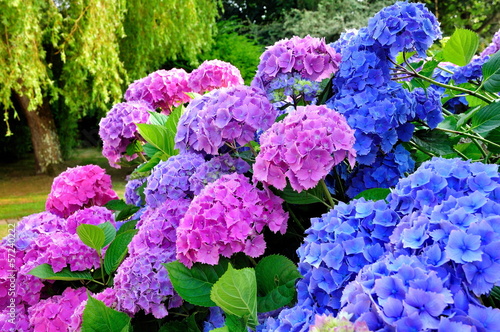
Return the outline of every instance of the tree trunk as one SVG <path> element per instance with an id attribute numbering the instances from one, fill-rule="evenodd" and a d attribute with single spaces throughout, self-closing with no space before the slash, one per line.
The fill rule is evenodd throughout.
<path id="1" fill-rule="evenodd" d="M 37 174 L 42 174 L 57 175 L 61 169 L 62 163 L 62 157 L 59 140 L 53 116 L 48 101 L 44 98 L 43 104 L 39 106 L 36 110 L 29 111 L 28 108 L 30 100 L 26 97 L 14 92 L 14 96 L 18 103 L 19 109 L 26 118 L 30 130 L 35 159 L 35 170 Z"/>

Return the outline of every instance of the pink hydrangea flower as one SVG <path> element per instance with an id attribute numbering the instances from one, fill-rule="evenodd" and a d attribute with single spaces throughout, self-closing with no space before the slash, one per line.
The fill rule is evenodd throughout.
<path id="1" fill-rule="evenodd" d="M 197 69 L 193 70 L 189 76 L 188 83 L 189 88 L 194 92 L 201 94 L 215 89 L 237 85 L 242 85 L 244 82 L 239 69 L 231 64 L 220 60 L 206 60 Z"/>
<path id="2" fill-rule="evenodd" d="M 218 150 L 227 143 L 234 145 L 244 145 L 252 140 L 257 130 L 265 130 L 270 127 L 276 118 L 277 112 L 261 90 L 242 85 L 241 85 L 212 91 L 191 101 L 179 121 L 175 138 L 176 146 L 179 150 L 184 151 L 191 149 L 198 151 L 203 151 L 209 154 L 218 155 Z"/>
<path id="3" fill-rule="evenodd" d="M 67 218 L 66 223 L 66 231 L 72 234 L 76 234 L 76 230 L 79 225 L 84 224 L 98 225 L 110 221 L 115 227 L 116 224 L 113 212 L 104 207 L 98 206 L 91 207 L 80 210 L 77 211 Z"/>
<path id="4" fill-rule="evenodd" d="M 260 139 L 261 149 L 253 166 L 254 178 L 279 189 L 285 188 L 288 179 L 293 189 L 299 192 L 314 187 L 330 172 L 331 168 L 347 158 L 352 167 L 355 162 L 356 152 L 353 147 L 355 139 L 354 132 L 347 123 L 344 116 L 325 106 L 310 105 L 305 107 L 300 106 L 281 121 L 274 124 L 270 129 L 263 133 Z"/>
<path id="5" fill-rule="evenodd" d="M 140 137 L 136 124 L 149 122 L 150 113 L 153 109 L 146 103 L 141 101 L 130 101 L 132 102 L 119 103 L 113 106 L 111 110 L 101 120 L 99 124 L 99 135 L 103 142 L 103 154 L 108 160 L 111 166 L 116 168 L 120 168 L 119 162 L 123 156 L 128 161 L 135 159 L 137 154 L 130 156 L 125 154 L 128 146 L 135 140 Z"/>
<path id="6" fill-rule="evenodd" d="M 12 312 L 10 308 L 0 310 L 0 331 L 19 332 L 32 332 L 34 327 L 30 326 L 29 319 L 27 312 L 27 308 L 23 305 L 21 305 L 16 307 Z"/>
<path id="7" fill-rule="evenodd" d="M 105 205 L 109 200 L 118 199 L 117 194 L 113 191 L 110 176 L 106 174 L 104 169 L 96 165 L 86 165 L 67 169 L 54 179 L 50 193 L 46 202 L 46 210 L 60 217 L 66 218 L 76 211 L 86 207 L 95 206 L 93 205 L 101 206 Z"/>
<path id="8" fill-rule="evenodd" d="M 130 101 L 134 101 L 141 100 L 149 104 L 151 108 L 155 109 L 160 108 L 163 113 L 168 115 L 173 108 L 190 101 L 190 97 L 186 93 L 191 91 L 188 85 L 189 74 L 183 69 L 174 68 L 169 70 L 159 70 L 150 74 L 147 76 L 134 82 L 130 85 L 125 93 L 125 100 Z"/>
<path id="9" fill-rule="evenodd" d="M 77 289 L 73 289 L 68 286 L 61 295 L 56 295 L 41 301 L 28 309 L 30 325 L 34 327 L 34 331 L 72 331 L 71 327 L 72 316 L 80 304 L 87 299 L 86 288 L 82 287 Z"/>
<path id="10" fill-rule="evenodd" d="M 265 225 L 273 232 L 286 233 L 288 215 L 282 208 L 282 199 L 276 196 L 269 190 L 260 190 L 253 186 L 243 174 L 229 174 L 224 176 L 209 184 L 194 198 L 189 207 L 177 230 L 177 259 L 190 268 L 195 262 L 199 262 L 214 265 L 218 263 L 220 254 L 229 258 L 233 253 L 242 252 L 252 257 L 257 257 L 263 254 L 266 246 L 262 232 Z"/>

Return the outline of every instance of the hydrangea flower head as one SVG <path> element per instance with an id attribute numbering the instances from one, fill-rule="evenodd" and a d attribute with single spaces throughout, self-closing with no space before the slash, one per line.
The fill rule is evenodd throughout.
<path id="1" fill-rule="evenodd" d="M 315 38 L 308 35 L 303 38 L 295 36 L 290 39 L 284 39 L 267 48 L 260 58 L 260 63 L 252 85 L 264 90 L 273 103 L 286 100 L 288 96 L 292 97 L 296 97 L 303 93 L 307 96 L 307 100 L 313 100 L 316 96 L 320 85 L 312 83 L 328 78 L 338 70 L 340 59 L 340 54 L 335 52 L 335 50 L 325 43 L 325 39 Z"/>
<path id="2" fill-rule="evenodd" d="M 441 103 L 441 99 L 442 95 L 438 91 L 432 87 L 430 87 L 425 90 L 422 88 L 417 88 L 412 91 L 414 97 L 416 102 L 415 106 L 416 118 L 421 120 L 428 124 L 428 126 L 432 129 L 436 128 L 438 124 L 444 120 L 443 114 L 441 110 L 442 106 Z"/>
<path id="3" fill-rule="evenodd" d="M 260 138 L 261 150 L 253 167 L 255 179 L 280 189 L 285 188 L 287 177 L 290 182 L 292 188 L 299 192 L 303 190 L 315 187 L 330 171 L 332 167 L 338 164 L 347 158 L 350 164 L 354 167 L 356 152 L 353 148 L 354 140 L 354 132 L 347 123 L 344 117 L 335 111 L 325 106 L 308 105 L 304 107 L 300 106 L 294 111 L 282 120 L 272 125 L 270 129 L 264 132 Z"/>
<path id="4" fill-rule="evenodd" d="M 133 315 L 141 309 L 147 313 L 151 313 L 157 318 L 162 318 L 168 314 L 167 310 L 181 305 L 183 301 L 174 291 L 166 269 L 161 265 L 175 260 L 176 229 L 179 225 L 180 220 L 189 206 L 189 200 L 180 199 L 178 200 L 168 200 L 156 208 L 148 207 L 137 224 L 139 231 L 128 246 L 130 254 L 118 268 L 114 281 L 114 287 L 116 291 L 117 309 Z"/>
<path id="5" fill-rule="evenodd" d="M 190 97 L 185 93 L 192 92 L 188 85 L 189 75 L 184 69 L 175 68 L 168 70 L 162 69 L 152 73 L 145 77 L 130 84 L 125 94 L 125 101 L 136 101 L 141 100 L 147 103 L 154 110 L 160 108 L 163 113 L 168 115 L 173 108 L 190 101 Z"/>
<path id="6" fill-rule="evenodd" d="M 489 56 L 480 57 L 476 56 L 472 60 L 471 62 L 464 66 L 455 69 L 452 78 L 456 84 L 460 84 L 472 81 L 481 79 L 483 74 L 482 69 L 483 64 L 489 60 Z"/>
<path id="7" fill-rule="evenodd" d="M 496 53 L 500 50 L 500 30 L 493 35 L 492 42 L 481 52 L 480 57 L 484 57 L 489 56 Z"/>
<path id="8" fill-rule="evenodd" d="M 237 144 L 242 146 L 254 139 L 255 132 L 260 129 L 265 130 L 269 128 L 276 118 L 277 113 L 261 90 L 241 85 L 212 91 L 191 101 L 179 121 L 175 141 L 175 145 L 181 152 L 189 149 L 197 151 L 203 151 L 209 154 L 218 155 L 218 150 L 227 143 L 233 145 Z"/>
<path id="9" fill-rule="evenodd" d="M 143 206 L 145 203 L 142 198 L 138 193 L 138 189 L 146 183 L 147 179 L 147 177 L 143 177 L 141 178 L 129 179 L 125 187 L 124 197 L 127 204 L 132 204 L 138 206 Z"/>
<path id="10" fill-rule="evenodd" d="M 245 84 L 238 68 L 227 62 L 219 60 L 206 60 L 199 67 L 191 72 L 189 76 L 188 83 L 189 88 L 194 92 L 201 94 L 220 88 Z"/>
<path id="11" fill-rule="evenodd" d="M 136 124 L 143 123 L 148 123 L 150 115 L 149 112 L 153 110 L 145 102 L 137 101 L 116 104 L 112 108 L 99 123 L 99 135 L 103 142 L 103 154 L 108 160 L 111 166 L 116 168 L 120 168 L 119 162 L 123 156 L 128 161 L 136 158 L 137 154 L 130 156 L 125 154 L 128 145 L 138 138 L 139 136 Z"/>
<path id="12" fill-rule="evenodd" d="M 30 325 L 35 328 L 35 331 L 71 331 L 72 317 L 75 311 L 83 301 L 87 300 L 86 288 L 82 287 L 77 289 L 73 289 L 68 286 L 61 295 L 56 295 L 41 301 L 28 309 Z"/>
<path id="13" fill-rule="evenodd" d="M 189 183 L 189 178 L 193 175 L 197 168 L 205 162 L 204 158 L 199 154 L 187 152 L 169 158 L 168 160 L 161 162 L 153 168 L 151 175 L 147 179 L 147 183 L 144 192 L 146 204 L 154 208 L 160 205 L 168 199 L 177 199 L 192 198 L 194 190 Z"/>
<path id="14" fill-rule="evenodd" d="M 288 215 L 282 209 L 282 199 L 276 196 L 268 189 L 260 190 L 253 186 L 245 176 L 235 173 L 229 175 L 225 175 L 205 187 L 193 200 L 188 209 L 177 230 L 177 259 L 185 265 L 191 267 L 193 263 L 198 262 L 214 265 L 218 263 L 220 254 L 229 258 L 233 253 L 242 252 L 252 257 L 257 257 L 263 254 L 266 246 L 262 232 L 265 225 L 273 232 L 279 232 L 283 234 L 286 230 Z"/>
<path id="15" fill-rule="evenodd" d="M 46 210 L 58 216 L 66 218 L 76 211 L 93 205 L 102 206 L 111 200 L 119 198 L 112 188 L 111 177 L 105 173 L 105 170 L 96 165 L 85 165 L 68 169 L 57 176 L 54 180 L 46 202 Z"/>
<path id="16" fill-rule="evenodd" d="M 114 217 L 113 212 L 104 207 L 98 206 L 94 206 L 92 207 L 86 208 L 77 211 L 67 218 L 66 223 L 66 231 L 72 234 L 76 234 L 77 227 L 81 224 L 86 224 L 97 225 L 110 221 L 115 227 L 115 221 Z"/>

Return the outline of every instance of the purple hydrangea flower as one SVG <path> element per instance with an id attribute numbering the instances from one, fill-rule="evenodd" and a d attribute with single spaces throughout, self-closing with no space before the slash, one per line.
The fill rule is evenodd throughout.
<path id="1" fill-rule="evenodd" d="M 190 97 L 185 93 L 192 92 L 188 85 L 189 74 L 183 69 L 174 68 L 169 70 L 162 69 L 152 73 L 145 77 L 134 82 L 130 85 L 125 93 L 125 101 L 145 101 L 152 109 L 156 110 L 157 108 L 161 109 L 161 112 L 168 115 L 173 108 L 190 101 Z"/>
<path id="2" fill-rule="evenodd" d="M 311 82 L 319 82 L 324 79 L 329 78 L 337 71 L 340 60 L 340 54 L 335 52 L 335 50 L 325 43 L 324 39 L 315 38 L 308 35 L 303 38 L 295 36 L 290 39 L 284 39 L 267 48 L 260 58 L 260 63 L 252 85 L 264 90 L 268 95 L 273 103 L 285 100 L 289 97 L 298 98 L 302 92 L 308 96 L 308 101 L 315 98 L 320 86 Z M 308 86 L 309 91 L 303 89 Z"/>
<path id="3" fill-rule="evenodd" d="M 353 148 L 354 140 L 353 131 L 347 124 L 344 117 L 335 111 L 325 106 L 311 106 L 300 107 L 282 120 L 276 123 L 268 130 L 264 132 L 260 139 L 261 145 L 261 150 L 253 167 L 255 179 L 274 186 L 279 189 L 285 188 L 288 179 L 293 189 L 299 192 L 303 190 L 315 187 L 330 171 L 332 167 L 338 164 L 346 158 L 353 167 L 356 153 Z"/>
<path id="4" fill-rule="evenodd" d="M 149 122 L 151 108 L 145 102 L 137 101 L 116 104 L 112 108 L 99 123 L 99 135 L 103 142 L 103 154 L 108 160 L 111 166 L 116 168 L 120 168 L 119 162 L 122 157 L 129 161 L 137 158 L 137 153 L 131 156 L 125 155 L 127 146 L 140 137 L 136 124 Z"/>
<path id="5" fill-rule="evenodd" d="M 277 114 L 275 110 L 260 90 L 246 86 L 241 85 L 232 87 L 214 90 L 191 101 L 179 121 L 175 141 L 175 147 L 182 151 L 190 150 L 202 151 L 214 155 L 219 154 L 218 150 L 227 143 L 231 145 L 244 145 L 254 139 L 255 132 L 260 129 L 265 130 L 269 128 L 276 118 Z"/>
<path id="6" fill-rule="evenodd" d="M 12 310 L 8 308 L 0 310 L 0 331 L 19 332 L 31 332 L 34 327 L 30 326 L 29 319 L 25 306 L 19 306 Z"/>
<path id="7" fill-rule="evenodd" d="M 115 227 L 115 222 L 113 212 L 104 207 L 94 206 L 77 211 L 67 218 L 66 225 L 66 231 L 72 234 L 76 234 L 76 230 L 79 225 L 84 224 L 98 225 L 107 222 L 111 222 Z"/>
<path id="8" fill-rule="evenodd" d="M 151 175 L 147 179 L 147 184 L 144 191 L 145 199 L 148 206 L 154 208 L 160 205 L 165 201 L 169 199 L 175 200 L 177 199 L 192 198 L 194 194 L 194 189 L 189 182 L 189 178 L 193 175 L 197 168 L 205 162 L 204 158 L 199 154 L 187 152 L 174 156 L 170 157 L 167 161 L 161 162 L 153 168 Z"/>
<path id="9" fill-rule="evenodd" d="M 441 100 L 442 95 L 438 91 L 432 87 L 430 87 L 425 90 L 421 88 L 417 88 L 412 91 L 414 97 L 416 102 L 415 106 L 416 118 L 421 120 L 428 124 L 428 126 L 432 129 L 436 128 L 439 123 L 445 119 L 441 110 L 442 107 Z"/>
<path id="10" fill-rule="evenodd" d="M 182 300 L 174 291 L 166 270 L 162 264 L 174 261 L 176 254 L 176 229 L 179 225 L 180 220 L 188 208 L 190 200 L 180 199 L 178 200 L 166 200 L 156 208 L 148 207 L 137 224 L 138 232 L 129 245 L 129 255 L 118 268 L 114 280 L 114 288 L 116 292 L 116 309 L 130 314 L 134 314 L 142 309 L 146 314 L 151 313 L 157 318 L 164 318 L 168 313 L 168 309 L 177 307 L 182 304 Z"/>
<path id="11" fill-rule="evenodd" d="M 135 205 L 140 207 L 141 206 L 145 205 L 145 203 L 142 198 L 139 194 L 137 190 L 147 182 L 147 177 L 145 177 L 141 178 L 129 179 L 125 187 L 124 197 L 127 204 L 130 204 Z"/>
<path id="12" fill-rule="evenodd" d="M 56 177 L 53 182 L 52 187 L 46 202 L 46 210 L 58 216 L 66 218 L 76 211 L 93 205 L 102 206 L 112 199 L 118 199 L 117 194 L 113 191 L 110 176 L 106 174 L 104 169 L 96 165 L 86 165 L 67 169 Z"/>
<path id="13" fill-rule="evenodd" d="M 470 63 L 464 66 L 456 68 L 452 77 L 455 83 L 456 84 L 460 84 L 465 83 L 471 81 L 478 80 L 482 78 L 482 67 L 485 62 L 489 60 L 489 56 L 485 56 L 483 57 L 474 57 Z"/>
<path id="14" fill-rule="evenodd" d="M 188 85 L 193 92 L 201 94 L 220 88 L 245 84 L 238 68 L 227 62 L 216 60 L 209 60 L 205 61 L 196 69 L 189 74 Z"/>
<path id="15" fill-rule="evenodd" d="M 489 56 L 496 53 L 500 50 L 500 30 L 493 35 L 492 42 L 481 52 L 480 57 L 485 58 L 483 57 Z"/>
<path id="16" fill-rule="evenodd" d="M 216 265 L 219 260 L 219 254 L 229 258 L 233 253 L 242 252 L 252 257 L 257 257 L 263 254 L 266 246 L 262 232 L 265 225 L 273 232 L 285 233 L 287 225 L 288 214 L 284 212 L 281 205 L 283 200 L 275 195 L 268 189 L 260 190 L 253 186 L 245 176 L 237 173 L 225 175 L 208 185 L 194 198 L 177 230 L 177 259 L 185 265 L 191 267 L 193 263 L 198 262 Z"/>

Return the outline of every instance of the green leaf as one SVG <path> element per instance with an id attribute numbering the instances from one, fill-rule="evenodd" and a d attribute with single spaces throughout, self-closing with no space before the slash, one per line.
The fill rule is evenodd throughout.
<path id="1" fill-rule="evenodd" d="M 498 101 L 488 105 L 478 110 L 472 117 L 471 125 L 471 129 L 477 133 L 482 135 L 487 136 L 489 132 L 497 128 L 500 124 L 500 102 Z"/>
<path id="2" fill-rule="evenodd" d="M 113 241 L 114 238 L 115 240 L 116 234 L 116 228 L 110 223 L 112 222 L 107 221 L 107 222 L 97 225 L 100 228 L 104 231 L 105 239 L 103 246 L 104 247 Z"/>
<path id="3" fill-rule="evenodd" d="M 120 221 L 125 220 L 132 216 L 139 210 L 140 210 L 140 207 L 133 205 L 127 205 L 127 207 L 120 211 L 116 217 L 115 218 L 116 221 Z"/>
<path id="4" fill-rule="evenodd" d="M 454 147 L 468 158 L 472 160 L 480 160 L 483 156 L 477 145 L 473 143 L 460 143 L 462 144 L 458 144 Z"/>
<path id="5" fill-rule="evenodd" d="M 80 224 L 77 228 L 77 234 L 84 244 L 100 252 L 100 249 L 102 249 L 105 242 L 105 234 L 103 230 L 99 227 L 95 225 L 85 224 Z"/>
<path id="6" fill-rule="evenodd" d="M 213 286 L 210 296 L 211 300 L 225 312 L 243 318 L 248 319 L 248 324 L 252 329 L 258 324 L 257 315 L 257 288 L 255 272 L 252 268 L 246 268 L 238 270 L 234 269 L 231 265 L 228 265 L 228 269 Z"/>
<path id="7" fill-rule="evenodd" d="M 136 170 L 136 172 L 149 172 L 165 158 L 166 160 L 167 156 L 161 151 L 158 151 L 145 163 L 139 166 Z"/>
<path id="8" fill-rule="evenodd" d="M 147 143 L 143 145 L 143 149 L 146 155 L 150 158 L 152 158 L 155 154 L 159 152 L 163 154 L 163 152 L 161 151 L 156 147 L 149 143 Z"/>
<path id="9" fill-rule="evenodd" d="M 139 152 L 142 152 L 143 150 L 141 143 L 137 140 L 135 140 L 127 146 L 126 151 L 126 155 L 131 156 Z"/>
<path id="10" fill-rule="evenodd" d="M 173 133 L 164 126 L 159 125 L 147 124 L 137 124 L 138 130 L 141 136 L 149 143 L 167 155 L 170 156 L 177 155 L 178 151 L 174 149 L 174 142 L 175 134 Z"/>
<path id="11" fill-rule="evenodd" d="M 436 69 L 439 64 L 439 62 L 434 60 L 429 61 L 425 62 L 422 68 L 419 73 L 419 74 L 424 76 L 427 77 L 432 77 L 433 74 L 435 69 Z"/>
<path id="12" fill-rule="evenodd" d="M 227 330 L 225 331 L 232 332 L 247 332 L 247 323 L 248 319 L 225 313 L 225 317 L 226 315 L 226 321 L 225 319 L 226 326 L 221 329 L 227 328 Z M 226 330 L 221 330 L 224 331 Z"/>
<path id="13" fill-rule="evenodd" d="M 356 199 L 364 198 L 367 200 L 371 200 L 376 201 L 381 200 L 385 200 L 390 193 L 390 189 L 386 188 L 371 188 L 373 189 L 368 189 L 363 191 L 354 197 Z"/>
<path id="14" fill-rule="evenodd" d="M 228 326 L 222 326 L 224 327 L 214 329 L 209 331 L 210 332 L 233 332 L 230 330 L 229 330 Z M 242 330 L 241 332 L 246 332 L 246 330 Z M 235 330 L 232 331 L 236 332 L 240 332 L 236 330 Z"/>
<path id="15" fill-rule="evenodd" d="M 139 220 L 135 219 L 126 222 L 120 226 L 119 230 L 118 230 L 116 235 L 118 236 L 127 231 L 135 229 L 136 226 L 138 221 Z"/>
<path id="16" fill-rule="evenodd" d="M 451 137 L 441 131 L 437 130 L 420 130 L 415 132 L 412 141 L 419 146 L 424 150 L 438 156 L 443 156 L 455 153 L 453 146 L 458 143 L 460 137 Z"/>
<path id="17" fill-rule="evenodd" d="M 412 52 L 402 52 L 398 53 L 395 60 L 397 64 L 401 64 L 403 63 L 405 58 L 408 59 L 410 59 L 416 52 L 414 51 Z"/>
<path id="18" fill-rule="evenodd" d="M 287 186 L 281 191 L 275 191 L 275 193 L 286 201 L 287 203 L 300 205 L 316 203 L 324 201 L 323 196 L 323 190 L 319 185 L 314 188 L 308 190 L 304 190 L 299 193 L 292 188 L 288 183 Z"/>
<path id="19" fill-rule="evenodd" d="M 32 271 L 27 273 L 33 275 L 42 279 L 53 280 L 62 280 L 66 281 L 83 280 L 92 280 L 92 277 L 90 273 L 86 271 L 72 271 L 68 268 L 64 268 L 59 272 L 55 273 L 51 265 L 47 264 L 42 264 L 30 270 Z"/>
<path id="20" fill-rule="evenodd" d="M 210 293 L 213 286 L 226 271 L 228 267 L 228 259 L 220 259 L 219 264 L 217 265 L 212 265 L 197 263 L 190 269 L 178 261 L 162 264 L 168 269 L 169 277 L 176 292 L 185 300 L 193 304 L 208 307 L 217 305 L 210 299 Z"/>
<path id="21" fill-rule="evenodd" d="M 149 120 L 150 124 L 164 126 L 167 121 L 169 117 L 169 116 L 153 111 L 149 111 L 150 115 Z"/>
<path id="22" fill-rule="evenodd" d="M 258 295 L 257 302 L 257 312 L 266 312 L 278 309 L 290 303 L 294 298 L 296 293 L 295 286 L 295 281 L 303 276 L 298 271 L 297 267 L 292 261 L 285 257 L 280 255 L 272 255 L 264 257 L 255 268 Z"/>
<path id="23" fill-rule="evenodd" d="M 458 120 L 456 124 L 456 128 L 460 128 L 465 125 L 480 108 L 481 107 L 475 107 L 470 109 L 465 113 L 460 114 Z"/>
<path id="24" fill-rule="evenodd" d="M 127 207 L 127 203 L 122 199 L 114 199 L 116 200 L 112 200 L 105 204 L 105 207 L 109 209 L 109 210 L 118 211 L 123 209 Z"/>
<path id="25" fill-rule="evenodd" d="M 115 238 L 106 251 L 106 254 L 104 260 L 104 267 L 107 274 L 109 275 L 117 269 L 127 254 L 128 252 L 128 245 L 132 239 L 138 231 L 137 229 L 132 229 L 122 233 Z"/>
<path id="26" fill-rule="evenodd" d="M 165 124 L 165 127 L 175 136 L 177 132 L 177 128 L 178 122 L 181 116 L 184 112 L 185 111 L 185 107 L 183 105 L 179 105 L 181 106 L 174 108 L 170 114 L 169 113 L 168 119 Z"/>
<path id="27" fill-rule="evenodd" d="M 81 331 L 84 332 L 123 332 L 131 330 L 131 319 L 127 314 L 115 310 L 106 306 L 103 302 L 96 299 L 91 296 L 88 296 L 87 304 L 83 312 L 82 326 Z"/>
<path id="28" fill-rule="evenodd" d="M 466 29 L 457 29 L 450 38 L 445 45 L 443 49 L 444 60 L 455 64 L 459 66 L 464 66 L 469 63 L 476 52 L 478 48 L 479 44 L 479 39 L 478 34 L 474 32 Z"/>
<path id="29" fill-rule="evenodd" d="M 496 52 L 495 54 L 491 55 L 490 59 L 484 64 L 482 68 L 483 78 L 483 85 L 485 90 L 493 93 L 500 92 L 500 52 Z"/>

